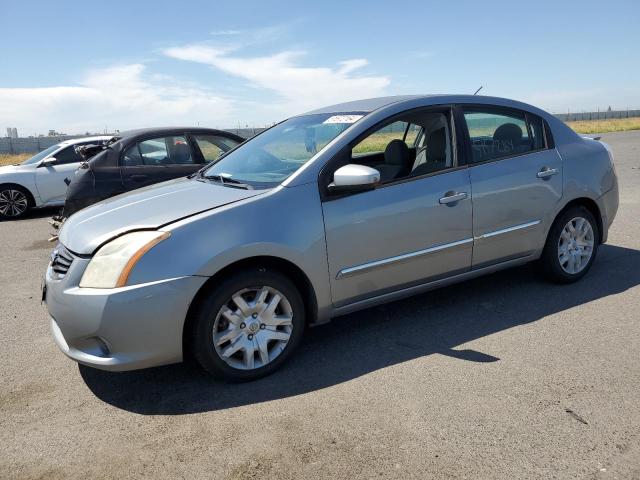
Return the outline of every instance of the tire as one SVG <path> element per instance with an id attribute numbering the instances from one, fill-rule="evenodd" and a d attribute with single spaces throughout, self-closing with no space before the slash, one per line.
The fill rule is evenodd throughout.
<path id="1" fill-rule="evenodd" d="M 591 267 L 596 257 L 599 242 L 600 234 L 596 220 L 591 212 L 583 206 L 571 207 L 556 218 L 549 232 L 540 262 L 543 274 L 551 281 L 558 283 L 572 283 L 583 277 Z M 575 234 L 571 232 L 572 226 Z"/>
<path id="2" fill-rule="evenodd" d="M 203 368 L 215 377 L 234 382 L 251 381 L 268 375 L 280 367 L 300 343 L 305 327 L 305 307 L 300 293 L 290 279 L 278 271 L 262 268 L 250 268 L 235 273 L 206 291 L 195 309 L 189 347 L 194 357 Z M 273 315 L 269 312 L 275 303 Z"/>
<path id="3" fill-rule="evenodd" d="M 29 191 L 18 185 L 7 184 L 0 186 L 0 219 L 7 220 L 12 220 L 22 218 L 33 206 L 33 200 Z"/>

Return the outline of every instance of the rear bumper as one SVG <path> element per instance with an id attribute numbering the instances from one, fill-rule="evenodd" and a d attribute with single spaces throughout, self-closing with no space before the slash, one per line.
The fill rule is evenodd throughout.
<path id="1" fill-rule="evenodd" d="M 131 370 L 179 362 L 182 360 L 182 337 L 184 322 L 190 303 L 207 278 L 190 276 L 164 280 L 156 282 L 113 289 L 100 289 L 80 288 L 76 286 L 88 260 L 76 259 L 66 276 L 60 280 L 54 279 L 48 270 L 46 277 L 46 303 L 51 319 L 51 329 L 54 340 L 65 355 L 80 363 L 101 369 L 115 371 Z"/>
<path id="2" fill-rule="evenodd" d="M 606 243 L 609 229 L 613 222 L 617 213 L 619 205 L 619 192 L 617 179 L 615 175 L 615 171 L 613 171 L 613 187 L 609 190 L 598 199 L 598 202 L 602 218 L 602 225 L 603 229 L 602 234 L 602 243 Z"/>

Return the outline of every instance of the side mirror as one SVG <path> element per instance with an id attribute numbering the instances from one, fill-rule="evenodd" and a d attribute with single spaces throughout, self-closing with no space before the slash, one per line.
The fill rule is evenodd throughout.
<path id="1" fill-rule="evenodd" d="M 54 157 L 48 157 L 44 159 L 43 159 L 39 165 L 39 167 L 46 167 L 54 165 L 57 161 L 58 160 Z"/>
<path id="2" fill-rule="evenodd" d="M 356 164 L 348 164 L 337 169 L 334 174 L 334 181 L 328 187 L 331 192 L 352 192 L 369 190 L 374 188 L 380 181 L 380 172 L 373 168 L 367 166 Z"/>

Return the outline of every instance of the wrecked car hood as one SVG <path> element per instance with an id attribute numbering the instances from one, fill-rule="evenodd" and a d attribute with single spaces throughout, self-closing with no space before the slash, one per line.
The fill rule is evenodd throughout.
<path id="1" fill-rule="evenodd" d="M 128 231 L 143 229 L 154 229 L 192 215 L 236 202 L 247 198 L 265 193 L 268 190 L 247 190 L 220 185 L 209 181 L 200 181 L 193 179 L 181 178 L 132 191 L 97 203 L 72 215 L 63 225 L 60 232 L 59 241 L 75 254 L 91 254 L 98 247 L 107 241 Z"/>

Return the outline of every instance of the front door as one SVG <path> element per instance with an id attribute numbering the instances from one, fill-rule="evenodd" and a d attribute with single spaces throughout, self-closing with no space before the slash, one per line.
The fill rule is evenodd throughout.
<path id="1" fill-rule="evenodd" d="M 470 269 L 472 253 L 472 211 L 470 197 L 471 192 L 467 170 L 463 169 L 372 190 L 323 203 L 328 258 L 333 300 L 337 306 L 348 302 L 445 276 L 464 272 Z M 445 204 L 454 194 L 461 200 Z"/>
<path id="2" fill-rule="evenodd" d="M 562 196 L 562 161 L 556 150 L 549 147 L 542 119 L 534 115 L 516 110 L 497 109 L 490 107 L 476 107 L 463 110 L 471 143 L 471 162 L 469 170 L 473 194 L 473 231 L 474 237 L 473 268 L 481 268 L 491 264 L 527 256 L 543 246 L 552 215 Z"/>
<path id="3" fill-rule="evenodd" d="M 471 265 L 473 243 L 471 189 L 467 168 L 458 168 L 452 140 L 452 119 L 449 110 L 430 111 L 412 112 L 386 125 L 356 144 L 343 162 L 363 163 L 362 152 L 373 156 L 377 150 L 381 151 L 388 177 L 382 184 L 372 190 L 334 198 L 327 195 L 322 204 L 324 217 L 331 289 L 334 304 L 338 306 L 451 275 L 468 271 Z M 410 127 L 395 133 L 393 127 L 399 120 Z M 419 161 L 411 153 L 413 148 L 426 152 Z M 407 137 L 407 131 L 420 131 L 418 139 Z"/>
<path id="4" fill-rule="evenodd" d="M 69 146 L 53 154 L 56 160 L 53 164 L 43 164 L 36 169 L 36 184 L 39 195 L 43 204 L 52 204 L 63 203 L 66 197 L 67 185 L 65 179 L 72 179 L 75 171 L 79 166 L 82 159 L 75 151 L 74 146 Z"/>

